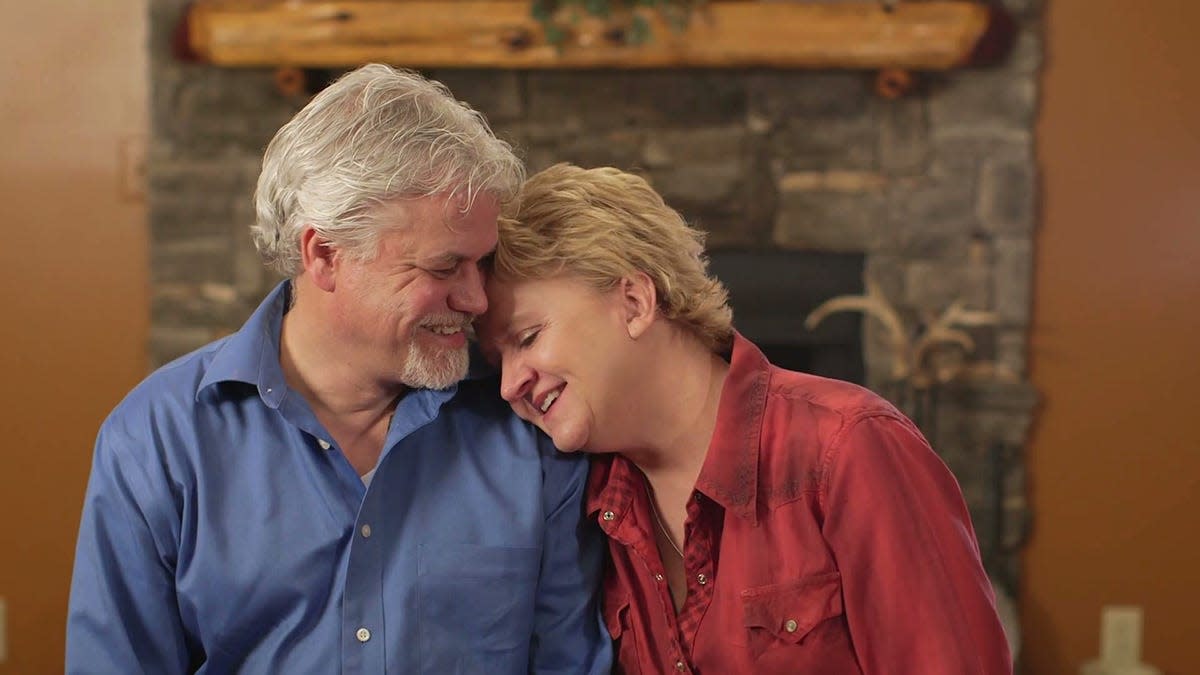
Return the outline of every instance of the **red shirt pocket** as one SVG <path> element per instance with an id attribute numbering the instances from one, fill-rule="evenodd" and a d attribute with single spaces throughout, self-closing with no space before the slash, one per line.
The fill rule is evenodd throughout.
<path id="1" fill-rule="evenodd" d="M 638 653 L 636 637 L 632 629 L 631 609 L 629 597 L 612 589 L 606 589 L 603 601 L 603 618 L 613 642 L 614 664 L 613 675 L 638 675 L 641 670 L 640 660 L 644 657 Z"/>
<path id="2" fill-rule="evenodd" d="M 793 581 L 750 588 L 741 593 L 748 646 L 754 658 L 771 649 L 800 644 L 819 624 L 843 614 L 843 604 L 839 572 L 835 571 L 806 577 Z"/>

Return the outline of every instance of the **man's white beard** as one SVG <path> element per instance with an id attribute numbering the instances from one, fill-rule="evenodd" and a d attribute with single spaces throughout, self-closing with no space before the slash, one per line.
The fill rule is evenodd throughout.
<path id="1" fill-rule="evenodd" d="M 444 389 L 464 379 L 467 373 L 469 364 L 469 353 L 466 346 L 459 349 L 441 349 L 431 348 L 414 340 L 408 352 L 400 374 L 400 379 L 405 385 L 413 388 Z"/>

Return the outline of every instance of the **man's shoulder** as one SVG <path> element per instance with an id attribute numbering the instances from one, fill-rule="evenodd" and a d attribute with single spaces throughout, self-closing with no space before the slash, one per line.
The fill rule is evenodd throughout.
<path id="1" fill-rule="evenodd" d="M 499 374 L 487 374 L 489 375 L 468 378 L 458 383 L 452 404 L 453 414 L 472 418 L 481 424 L 489 425 L 494 424 L 529 431 L 537 431 L 535 426 L 521 419 L 499 394 Z"/>
<path id="2" fill-rule="evenodd" d="M 162 422 L 182 416 L 189 416 L 198 403 L 197 398 L 201 383 L 214 356 L 228 340 L 227 336 L 179 357 L 157 368 L 136 385 L 116 406 L 105 421 L 101 432 L 119 430 L 131 433 L 133 428 L 157 421 Z"/>

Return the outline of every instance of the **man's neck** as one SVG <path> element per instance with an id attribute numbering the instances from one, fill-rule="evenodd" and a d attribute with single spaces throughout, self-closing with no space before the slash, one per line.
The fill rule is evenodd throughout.
<path id="1" fill-rule="evenodd" d="M 368 376 L 369 372 L 354 362 L 353 357 L 327 328 L 327 322 L 322 321 L 319 290 L 308 287 L 282 319 L 280 341 L 280 363 L 287 385 L 304 398 L 320 422 L 333 435 L 332 439 L 362 475 L 374 467 L 380 454 L 392 414 L 405 388 L 399 385 L 387 385 Z M 302 278 L 291 283 L 303 286 Z M 329 354 L 338 354 L 340 358 L 330 359 Z"/>

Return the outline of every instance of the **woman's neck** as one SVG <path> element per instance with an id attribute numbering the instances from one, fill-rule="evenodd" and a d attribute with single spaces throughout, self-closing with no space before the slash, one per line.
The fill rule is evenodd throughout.
<path id="1" fill-rule="evenodd" d="M 652 374 L 639 397 L 644 404 L 641 420 L 642 443 L 622 453 L 642 470 L 655 489 L 690 490 L 703 466 L 716 424 L 721 394 L 729 364 L 713 353 L 695 338 L 684 331 L 673 328 L 656 338 L 662 342 L 647 352 L 654 361 L 645 371 Z"/>

